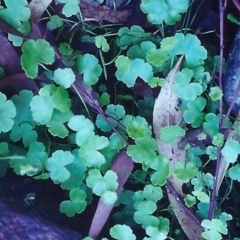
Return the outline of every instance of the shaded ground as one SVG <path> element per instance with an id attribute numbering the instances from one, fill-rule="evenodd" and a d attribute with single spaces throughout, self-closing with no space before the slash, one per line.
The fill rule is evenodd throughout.
<path id="1" fill-rule="evenodd" d="M 0 178 L 0 209 L 1 213 L 0 218 L 0 224 L 1 232 L 0 239 L 18 239 L 17 236 L 21 239 L 77 239 L 81 239 L 79 233 L 71 231 L 78 231 L 84 234 L 87 234 L 88 228 L 91 220 L 91 216 L 88 210 L 88 219 L 86 218 L 86 214 L 78 215 L 72 218 L 70 218 L 59 212 L 59 205 L 61 201 L 66 200 L 68 196 L 58 185 L 54 185 L 51 181 L 41 181 L 33 180 L 28 177 L 17 176 L 9 170 L 4 178 Z M 10 238 L 9 235 L 17 237 L 15 238 Z M 65 229 L 64 227 L 68 227 L 70 229 Z M 31 237 L 34 232 L 34 238 Z"/>
<path id="2" fill-rule="evenodd" d="M 0 226 L 1 230 L 0 235 L 0 239 L 5 240 L 19 240 L 23 239 L 28 240 L 38 240 L 42 239 L 47 240 L 77 240 L 81 239 L 80 234 L 69 229 L 65 227 L 60 227 L 52 222 L 38 216 L 38 215 L 24 209 L 18 207 L 14 204 L 12 204 L 6 201 L 0 200 L 0 209 L 1 213 L 0 222 Z"/>

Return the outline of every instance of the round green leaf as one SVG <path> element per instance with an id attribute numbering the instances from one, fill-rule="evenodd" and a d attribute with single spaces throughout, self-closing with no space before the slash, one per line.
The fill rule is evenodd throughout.
<path id="1" fill-rule="evenodd" d="M 223 95 L 223 93 L 221 89 L 217 86 L 216 87 L 212 87 L 211 86 L 209 95 L 213 101 L 215 101 L 220 100 Z"/>
<path id="2" fill-rule="evenodd" d="M 79 6 L 80 2 L 80 0 L 58 0 L 58 2 L 63 3 L 64 3 L 64 8 L 63 6 L 62 13 L 68 18 L 72 16 L 72 15 L 76 15 L 80 10 Z"/>
<path id="3" fill-rule="evenodd" d="M 160 133 L 160 138 L 167 143 L 174 143 L 176 142 L 178 137 L 182 137 L 185 136 L 186 132 L 181 127 L 177 126 L 168 126 L 170 127 L 165 127 L 161 128 Z"/>
<path id="4" fill-rule="evenodd" d="M 116 225 L 110 229 L 110 233 L 111 237 L 115 238 L 113 239 L 122 240 L 136 240 L 136 236 L 133 233 L 130 227 L 126 225 L 118 225 L 120 224 Z"/>
<path id="5" fill-rule="evenodd" d="M 186 164 L 183 162 L 176 162 L 176 163 L 173 170 L 174 173 L 177 177 L 178 178 L 185 181 L 187 180 L 187 181 L 192 178 L 196 175 L 198 169 L 195 163 L 191 162 L 187 162 Z"/>
<path id="6" fill-rule="evenodd" d="M 108 52 L 110 47 L 109 48 L 109 44 L 107 42 L 105 37 L 101 35 L 99 35 L 95 37 L 95 43 L 97 47 L 102 49 L 103 52 Z"/>
<path id="7" fill-rule="evenodd" d="M 225 161 L 227 161 L 231 163 L 234 163 L 237 159 L 238 156 L 240 152 L 240 145 L 238 141 L 234 140 L 227 140 L 224 146 L 221 151 L 221 152 L 225 159 Z"/>
<path id="8" fill-rule="evenodd" d="M 210 230 L 214 230 L 222 234 L 226 234 L 225 235 L 229 232 L 228 231 L 226 227 L 222 221 L 218 219 L 214 219 L 210 220 L 204 219 L 201 224 L 201 226 L 205 228 Z"/>
<path id="9" fill-rule="evenodd" d="M 101 196 L 101 198 L 106 205 L 113 205 L 117 200 L 117 196 L 116 192 L 110 191 L 105 191 Z"/>
<path id="10" fill-rule="evenodd" d="M 30 18 L 31 12 L 30 8 L 26 5 L 28 5 L 28 2 L 25 0 L 4 0 L 6 7 L 7 8 L 3 8 L 1 3 L 1 5 L 0 18 L 3 19 L 11 25 L 16 28 L 16 29 L 20 27 L 22 23 L 26 21 Z"/>
<path id="11" fill-rule="evenodd" d="M 162 24 L 164 20 L 164 22 L 169 25 L 173 25 L 174 24 L 181 19 L 181 15 L 179 14 L 186 12 L 188 8 L 189 4 L 189 0 L 177 0 L 179 1 L 171 0 L 142 0 L 140 7 L 143 12 L 146 13 L 149 21 L 150 22 L 154 24 Z"/>
<path id="12" fill-rule="evenodd" d="M 86 87 L 90 87 L 92 85 L 96 84 L 102 72 L 102 69 L 98 62 L 98 60 L 95 56 L 88 54 L 83 55 L 85 56 L 79 55 L 77 56 L 76 65 L 77 68 L 79 73 L 82 74 L 83 74 L 83 82 Z"/>
<path id="13" fill-rule="evenodd" d="M 240 182 L 240 164 L 238 164 L 233 167 L 231 167 L 228 171 L 228 175 L 231 179 L 236 180 L 239 182 Z"/>
<path id="14" fill-rule="evenodd" d="M 16 115 L 16 109 L 12 101 L 10 100 L 5 100 L 7 99 L 5 95 L 4 94 L 0 92 L 0 120 L 1 118 L 0 125 L 0 133 L 3 132 L 8 132 L 13 127 L 14 123 L 13 119 Z"/>
<path id="15" fill-rule="evenodd" d="M 74 161 L 74 157 L 71 152 L 67 151 L 57 150 L 59 151 L 54 152 L 51 157 L 47 160 L 46 167 L 47 170 L 49 171 L 51 179 L 55 182 L 63 182 L 67 180 L 70 176 L 70 173 L 65 166 L 73 162 Z"/>
<path id="16" fill-rule="evenodd" d="M 23 53 L 21 57 L 21 64 L 26 74 L 29 78 L 36 78 L 38 74 L 38 65 L 41 64 L 52 64 L 54 61 L 55 54 L 54 50 L 46 40 L 42 39 L 38 39 L 35 41 L 31 39 L 27 41 L 22 45 L 22 49 Z"/>
<path id="17" fill-rule="evenodd" d="M 75 213 L 80 213 L 84 211 L 87 205 L 86 198 L 87 196 L 85 191 L 78 189 L 80 188 L 77 188 L 73 189 L 69 192 L 70 200 L 64 201 L 60 204 L 60 212 L 64 213 L 69 217 L 71 217 L 75 215 Z"/>
<path id="18" fill-rule="evenodd" d="M 58 84 L 65 88 L 66 89 L 70 87 L 73 83 L 75 80 L 75 75 L 73 71 L 71 70 L 73 69 L 68 68 L 62 69 L 58 68 L 58 69 L 54 71 L 54 81 Z"/>

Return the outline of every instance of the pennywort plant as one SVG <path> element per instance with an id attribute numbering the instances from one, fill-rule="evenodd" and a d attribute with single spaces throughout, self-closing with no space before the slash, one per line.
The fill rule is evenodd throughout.
<path id="1" fill-rule="evenodd" d="M 69 193 L 69 198 L 60 203 L 59 211 L 70 217 L 88 210 L 93 198 L 99 198 L 108 211 L 115 209 L 112 216 L 116 224 L 110 227 L 109 234 L 103 238 L 124 239 L 177 239 L 178 235 L 184 236 L 182 231 L 173 231 L 173 226 L 181 227 L 190 239 L 221 239 L 229 234 L 228 227 L 234 217 L 219 205 L 215 206 L 211 205 L 212 193 L 214 188 L 220 189 L 221 182 L 216 183 L 225 177 L 230 181 L 239 181 L 239 165 L 237 159 L 240 152 L 240 145 L 238 139 L 227 139 L 218 122 L 225 122 L 224 128 L 229 130 L 233 128 L 233 122 L 225 115 L 221 116 L 217 110 L 217 104 L 224 94 L 214 81 L 210 72 L 215 70 L 206 64 L 214 58 L 193 32 L 180 29 L 167 35 L 164 28 L 178 23 L 187 16 L 193 1 L 183 0 L 179 1 L 161 0 L 141 1 L 140 8 L 157 31 L 153 33 L 140 26 L 122 27 L 112 26 L 114 33 L 108 32 L 108 27 L 98 27 L 93 24 L 90 32 L 87 24 L 82 21 L 80 1 L 56 0 L 62 7 L 61 11 L 51 15 L 47 10 L 48 15 L 45 30 L 64 34 L 64 29 L 70 25 L 75 32 L 83 35 L 80 41 L 88 40 L 94 50 L 88 52 L 72 47 L 72 40 L 66 36 L 64 42 L 31 37 L 25 29 L 27 25 L 30 30 L 31 14 L 30 8 L 25 0 L 12 1 L 6 0 L 0 10 L 0 18 L 28 37 L 19 42 L 21 53 L 19 57 L 22 70 L 26 76 L 36 82 L 39 89 L 35 92 L 25 89 L 10 96 L 5 92 L 0 92 L 0 158 L 6 166 L 10 166 L 16 174 L 30 176 L 39 180 L 50 179 Z M 124 180 L 119 173 L 121 166 L 114 168 L 114 162 L 120 151 L 124 151 L 136 167 L 125 174 L 128 188 L 123 188 Z M 169 86 L 168 80 L 172 81 L 163 102 L 157 106 L 155 100 L 156 96 L 138 97 L 135 86 L 140 83 L 144 91 L 162 91 Z M 172 111 L 161 112 L 165 103 L 171 106 L 173 97 L 178 99 L 175 107 L 180 114 L 180 121 L 177 125 L 174 121 L 176 117 Z M 173 157 L 158 149 L 172 149 L 176 146 L 186 155 L 185 159 L 178 159 L 178 154 Z M 152 113 L 156 108 L 161 119 L 162 114 L 166 114 L 164 124 L 156 127 L 152 122 Z M 196 222 L 197 228 L 193 237 L 188 225 L 180 220 L 184 218 Z M 230 164 L 230 168 L 221 166 L 215 172 L 215 168 L 221 156 Z M 181 57 L 184 56 L 181 66 L 176 70 L 173 76 L 169 74 Z M 87 239 L 93 239 L 97 235 L 90 231 Z M 76 28 L 75 23 L 81 25 L 85 31 Z M 169 205 L 168 198 L 175 202 L 175 206 Z M 209 212 L 213 207 L 215 212 L 210 217 Z M 224 193 L 219 192 L 220 197 L 225 198 Z M 173 215 L 178 217 L 173 224 Z M 240 127 L 236 124 L 236 135 Z M 178 213 L 179 209 L 184 209 L 184 213 Z M 140 227 L 141 236 L 137 235 Z M 186 188 L 183 194 L 182 185 Z M 221 179 L 219 171 L 223 174 Z"/>

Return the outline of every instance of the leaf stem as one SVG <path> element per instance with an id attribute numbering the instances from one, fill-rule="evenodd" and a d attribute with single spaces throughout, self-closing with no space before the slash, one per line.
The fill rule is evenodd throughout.
<path id="1" fill-rule="evenodd" d="M 215 207 L 216 209 L 217 195 L 217 188 L 219 175 L 221 156 L 221 148 L 217 148 L 217 158 L 216 165 L 214 182 L 213 187 L 211 194 L 210 207 L 209 205 L 208 219 L 210 219 L 210 220 L 214 217 Z M 225 0 L 224 5 L 222 0 L 219 0 L 220 23 L 220 58 L 219 77 L 219 87 L 222 91 L 222 87 L 223 67 L 223 50 L 224 46 L 223 42 L 224 32 L 223 30 L 224 26 L 224 14 L 226 2 Z M 219 101 L 219 132 L 222 132 L 221 128 L 222 128 L 223 119 L 222 110 L 223 102 L 222 97 Z"/>
<path id="2" fill-rule="evenodd" d="M 190 217 L 193 221 L 195 221 L 196 224 L 201 225 L 201 222 L 200 221 L 196 216 L 192 210 L 185 205 L 181 197 L 175 190 L 170 181 L 167 181 L 166 185 L 165 185 L 168 190 L 174 197 L 181 207 L 181 210 L 187 213 L 188 217 L 189 215 Z"/>

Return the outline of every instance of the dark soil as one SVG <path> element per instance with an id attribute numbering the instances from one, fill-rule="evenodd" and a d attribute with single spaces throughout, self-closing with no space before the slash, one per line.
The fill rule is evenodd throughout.
<path id="1" fill-rule="evenodd" d="M 94 213 L 90 208 L 83 213 L 84 214 L 79 214 L 71 218 L 67 217 L 66 215 L 59 212 L 59 206 L 62 201 L 69 199 L 68 192 L 61 189 L 59 185 L 56 185 L 50 180 L 39 181 L 25 176 L 19 176 L 17 175 L 9 169 L 4 177 L 0 179 L 0 203 L 8 204 L 8 209 L 17 209 L 22 213 L 23 219 L 27 217 L 31 217 L 31 221 L 35 221 L 33 217 L 34 215 L 37 221 L 38 216 L 49 223 L 54 223 L 58 225 L 60 229 L 64 226 L 76 231 L 82 235 L 82 236 L 86 236 L 91 222 L 91 219 Z M 58 240 L 60 238 L 50 238 Z M 3 217 L 2 211 L 0 218 Z M 31 196 L 34 198 L 31 201 Z"/>

